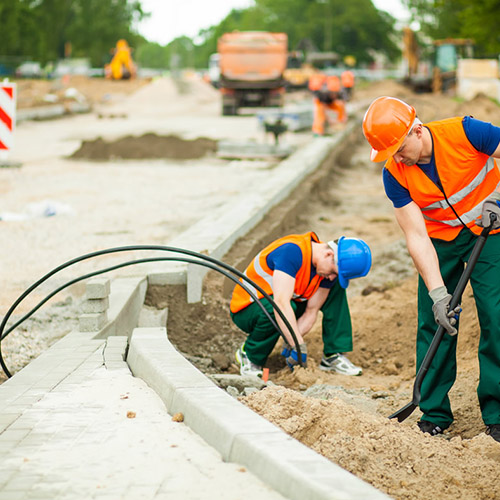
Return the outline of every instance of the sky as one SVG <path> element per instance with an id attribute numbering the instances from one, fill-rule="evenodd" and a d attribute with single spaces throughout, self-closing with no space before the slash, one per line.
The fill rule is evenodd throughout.
<path id="1" fill-rule="evenodd" d="M 228 15 L 233 8 L 245 8 L 253 4 L 253 0 L 140 0 L 144 11 L 153 13 L 150 18 L 141 22 L 138 26 L 138 31 L 148 40 L 164 45 L 176 38 L 183 35 L 194 38 L 200 30 L 217 24 Z M 378 9 L 387 11 L 397 19 L 405 19 L 406 11 L 403 7 L 400 0 L 371 0 Z"/>

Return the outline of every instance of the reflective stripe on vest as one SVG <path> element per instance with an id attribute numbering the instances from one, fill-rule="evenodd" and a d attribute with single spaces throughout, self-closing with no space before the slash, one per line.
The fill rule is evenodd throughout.
<path id="1" fill-rule="evenodd" d="M 424 212 L 438 208 L 445 209 L 450 208 L 448 203 L 445 198 L 422 208 L 424 219 L 443 223 L 452 227 L 462 226 L 462 222 L 468 224 L 481 217 L 483 200 L 467 212 L 460 215 L 460 220 L 457 218 L 450 220 L 444 220 L 440 221 L 429 216 Z M 448 198 L 449 204 L 454 205 L 466 198 L 469 194 L 482 184 L 486 178 L 488 173 L 494 169 L 495 169 L 495 161 L 490 157 L 479 173 L 467 186 Z M 489 197 L 495 191 L 500 184 L 499 182 L 488 195 Z"/>
<path id="2" fill-rule="evenodd" d="M 500 183 L 500 173 L 494 159 L 483 153 L 477 151 L 470 143 L 464 131 L 461 117 L 460 117 L 425 124 L 433 138 L 433 152 L 436 166 L 443 189 L 447 195 L 448 201 L 441 191 L 417 165 L 407 166 L 401 163 L 396 164 L 392 158 L 388 160 L 386 167 L 399 183 L 409 191 L 412 199 L 421 209 L 429 236 L 448 241 L 454 239 L 465 225 L 477 235 L 482 229 L 474 224 L 481 214 L 483 202 L 492 194 Z M 461 220 L 456 215 L 450 207 L 451 203 Z"/>
<path id="3" fill-rule="evenodd" d="M 310 232 L 299 235 L 290 235 L 279 239 L 270 244 L 255 257 L 243 273 L 262 288 L 268 295 L 273 295 L 272 286 L 273 275 L 274 271 L 267 266 L 267 256 L 279 247 L 286 243 L 293 243 L 298 245 L 302 252 L 302 264 L 296 275 L 293 296 L 293 300 L 300 301 L 306 301 L 316 292 L 322 279 L 324 279 L 317 275 L 310 281 L 312 266 L 312 241 L 319 242 L 319 240 L 315 233 Z M 230 305 L 231 312 L 236 313 L 251 304 L 254 300 L 241 286 L 237 285 L 234 289 Z M 257 291 L 255 287 L 245 281 L 244 285 L 260 299 L 264 296 Z"/>

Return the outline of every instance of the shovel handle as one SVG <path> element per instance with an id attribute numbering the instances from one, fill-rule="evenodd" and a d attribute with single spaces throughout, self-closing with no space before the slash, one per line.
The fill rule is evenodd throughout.
<path id="1" fill-rule="evenodd" d="M 398 418 L 399 423 L 407 418 L 419 404 L 421 397 L 421 388 L 423 380 L 428 370 L 435 355 L 446 330 L 443 326 L 439 326 L 435 334 L 417 373 L 414 384 L 412 401 L 407 405 L 388 418 Z M 458 306 L 461 301 L 462 295 L 469 280 L 481 252 L 486 242 L 486 240 L 497 218 L 496 214 L 490 213 L 490 225 L 483 228 L 474 246 L 467 264 L 462 274 L 450 301 L 449 308 L 451 310 Z"/>

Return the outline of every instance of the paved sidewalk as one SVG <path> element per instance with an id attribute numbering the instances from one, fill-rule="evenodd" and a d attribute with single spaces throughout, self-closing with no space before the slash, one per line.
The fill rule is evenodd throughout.
<path id="1" fill-rule="evenodd" d="M 0 387 L 1 422 L 0 447 L 2 458 L 0 469 L 0 500 L 37 499 L 192 499 L 232 499 L 255 498 L 278 500 L 283 498 L 240 465 L 223 462 L 218 453 L 183 423 L 174 422 L 157 394 L 140 379 L 133 377 L 123 359 L 126 337 L 112 337 L 108 340 L 95 340 L 76 332 L 69 335 Z"/>

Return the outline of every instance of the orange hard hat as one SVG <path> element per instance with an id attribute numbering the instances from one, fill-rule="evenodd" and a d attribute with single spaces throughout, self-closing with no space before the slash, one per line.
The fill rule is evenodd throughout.
<path id="1" fill-rule="evenodd" d="M 338 92 L 341 90 L 341 86 L 340 79 L 336 76 L 328 76 L 326 81 L 327 87 L 328 90 L 332 92 Z"/>
<path id="2" fill-rule="evenodd" d="M 363 121 L 363 132 L 367 140 L 372 147 L 370 159 L 375 162 L 384 161 L 395 154 L 410 131 L 416 117 L 416 112 L 415 108 L 396 98 L 384 96 L 378 98 L 372 102 L 365 114 Z"/>
<path id="3" fill-rule="evenodd" d="M 309 79 L 308 86 L 309 90 L 314 91 L 320 90 L 323 85 L 324 84 L 326 79 L 326 75 L 322 74 L 313 74 Z"/>

